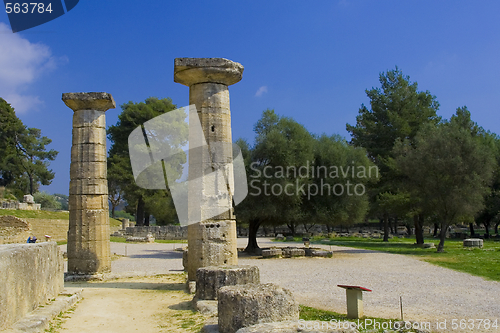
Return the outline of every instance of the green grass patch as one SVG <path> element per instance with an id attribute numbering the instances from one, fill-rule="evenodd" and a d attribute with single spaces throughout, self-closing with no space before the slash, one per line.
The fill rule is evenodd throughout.
<path id="1" fill-rule="evenodd" d="M 349 321 L 355 323 L 359 320 L 348 319 L 346 315 L 330 311 L 322 310 L 302 305 L 300 305 L 300 310 L 299 319 L 310 321 L 321 322 L 328 322 L 332 325 L 339 322 Z M 360 319 L 361 323 L 370 322 L 369 319 L 373 323 L 378 323 L 382 328 L 384 322 L 387 326 L 391 321 L 392 323 L 399 320 L 397 319 L 389 319 L 370 317 L 364 317 Z M 384 332 L 384 328 L 378 329 L 378 327 L 374 330 L 374 326 L 371 326 L 367 328 L 360 329 L 360 332 L 366 332 L 364 331 L 375 332 Z M 329 327 L 336 328 L 331 326 Z"/>
<path id="2" fill-rule="evenodd" d="M 125 243 L 126 241 L 127 240 L 123 237 L 121 237 L 111 236 L 110 239 L 111 242 Z"/>
<path id="3" fill-rule="evenodd" d="M 186 240 L 155 240 L 155 243 L 183 243 L 187 244 L 189 242 Z"/>
<path id="4" fill-rule="evenodd" d="M 110 226 L 113 227 L 120 227 L 121 230 L 122 223 L 121 221 L 114 219 L 110 217 L 109 219 L 110 223 Z"/>
<path id="5" fill-rule="evenodd" d="M 496 281 L 500 281 L 500 242 L 493 240 L 484 240 L 484 249 L 475 249 L 463 248 L 463 240 L 449 239 L 446 240 L 443 253 L 437 253 L 436 249 L 424 249 L 414 245 L 415 239 L 410 237 L 408 238 L 392 238 L 387 242 L 383 242 L 382 239 L 371 239 L 352 237 L 325 238 L 319 237 L 312 237 L 311 244 L 317 244 L 358 248 L 397 254 L 409 255 L 414 256 L 421 260 L 443 267 L 467 273 Z M 426 238 L 425 243 L 434 243 L 437 247 L 439 240 L 432 238 Z M 293 240 L 301 242 L 301 238 L 297 237 Z"/>
<path id="6" fill-rule="evenodd" d="M 69 212 L 65 211 L 51 211 L 39 210 L 35 211 L 23 210 L 14 210 L 0 209 L 0 216 L 11 215 L 20 218 L 27 218 L 50 219 L 65 219 L 69 220 Z"/>

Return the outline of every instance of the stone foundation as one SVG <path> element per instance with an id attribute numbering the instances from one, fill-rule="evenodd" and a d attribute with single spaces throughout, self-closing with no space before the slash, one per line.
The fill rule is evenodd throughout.
<path id="1" fill-rule="evenodd" d="M 28 244 L 0 245 L 0 331 L 7 328 L 41 305 L 43 305 L 49 300 L 56 297 L 62 290 L 64 286 L 64 282 L 63 259 L 62 254 L 55 242 L 45 242 L 38 244 Z"/>

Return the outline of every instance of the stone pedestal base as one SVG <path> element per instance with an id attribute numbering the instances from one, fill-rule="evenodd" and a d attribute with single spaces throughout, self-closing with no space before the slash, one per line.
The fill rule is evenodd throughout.
<path id="1" fill-rule="evenodd" d="M 200 300 L 213 300 L 217 299 L 217 293 L 220 288 L 226 286 L 250 284 L 260 284 L 260 276 L 258 267 L 252 266 L 237 266 L 207 267 L 197 269 L 196 292 L 196 297 Z"/>
<path id="2" fill-rule="evenodd" d="M 227 286 L 219 289 L 218 296 L 218 313 L 219 317 L 218 321 L 220 333 L 235 333 L 238 329 L 260 323 L 283 321 L 292 320 L 298 321 L 299 317 L 299 307 L 290 291 L 273 284 L 246 284 L 248 285 Z"/>
<path id="3" fill-rule="evenodd" d="M 188 226 L 188 258 L 187 262 L 188 266 L 188 281 L 196 281 L 196 270 L 202 267 L 215 266 L 234 265 L 238 264 L 237 249 L 236 222 L 233 220 L 221 220 L 217 221 L 206 221 L 194 224 Z"/>

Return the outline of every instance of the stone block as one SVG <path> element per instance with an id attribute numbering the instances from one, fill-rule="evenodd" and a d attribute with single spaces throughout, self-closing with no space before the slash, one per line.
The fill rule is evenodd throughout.
<path id="1" fill-rule="evenodd" d="M 305 256 L 305 251 L 304 249 L 288 247 L 282 249 L 283 256 L 284 258 L 301 257 Z"/>
<path id="2" fill-rule="evenodd" d="M 217 293 L 220 288 L 225 286 L 251 284 L 256 284 L 260 283 L 260 276 L 258 267 L 245 265 L 238 266 L 233 264 L 232 266 L 217 266 L 203 267 L 198 269 L 196 275 L 196 297 L 201 300 L 215 300 L 217 297 Z"/>
<path id="3" fill-rule="evenodd" d="M 474 238 L 470 238 L 468 239 L 464 239 L 463 241 L 463 245 L 464 247 L 483 248 L 483 239 Z"/>
<path id="4" fill-rule="evenodd" d="M 84 179 L 91 178 L 106 179 L 107 175 L 107 167 L 106 162 L 99 162 L 81 161 L 75 162 L 77 161 L 72 161 L 70 165 L 70 174 L 73 179 Z"/>
<path id="5" fill-rule="evenodd" d="M 174 64 L 174 81 L 190 87 L 198 83 L 204 83 L 208 82 L 213 83 L 218 83 L 226 85 L 231 85 L 240 81 L 242 77 L 243 67 L 241 64 L 222 58 L 176 58 Z"/>
<path id="6" fill-rule="evenodd" d="M 276 240 L 280 240 L 283 241 L 285 239 L 283 235 L 284 234 L 277 234 L 276 236 Z"/>
<path id="7" fill-rule="evenodd" d="M 34 244 L 26 244 L 4 245 L 0 246 L 0 331 L 6 329 L 27 314 L 39 306 L 44 304 L 49 300 L 56 297 L 62 290 L 64 286 L 64 268 L 62 254 L 55 242 L 46 242 Z"/>
<path id="8" fill-rule="evenodd" d="M 72 179 L 70 182 L 70 187 L 69 194 L 84 195 L 96 195 L 94 194 L 108 195 L 107 179 Z"/>
<path id="9" fill-rule="evenodd" d="M 72 132 L 73 138 L 73 142 L 72 140 L 73 145 L 92 144 L 106 145 L 106 132 L 104 128 L 84 127 L 80 127 L 76 128 L 73 128 Z"/>
<path id="10" fill-rule="evenodd" d="M 71 146 L 71 161 L 77 161 L 100 162 L 106 162 L 107 154 L 106 150 L 106 146 L 101 144 L 79 144 Z"/>
<path id="11" fill-rule="evenodd" d="M 105 112 L 97 110 L 78 110 L 74 112 L 73 119 L 73 128 L 84 127 L 106 128 L 105 117 Z"/>
<path id="12" fill-rule="evenodd" d="M 198 268 L 212 266 L 237 265 L 238 261 L 237 255 L 236 232 L 236 222 L 233 220 L 225 220 L 221 221 L 210 221 L 188 225 L 188 242 L 189 246 L 188 259 L 188 278 L 191 282 L 196 280 L 196 271 Z"/>
<path id="13" fill-rule="evenodd" d="M 281 258 L 283 254 L 281 249 L 276 248 L 272 248 L 270 249 L 266 249 L 262 250 L 262 254 L 263 258 Z"/>
<path id="14" fill-rule="evenodd" d="M 62 99 L 66 105 L 74 111 L 84 110 L 87 111 L 94 110 L 105 111 L 112 108 L 116 108 L 116 104 L 111 94 L 103 92 L 82 92 L 78 93 L 62 93 Z"/>
<path id="15" fill-rule="evenodd" d="M 248 284 L 246 285 L 228 286 L 220 288 L 218 294 L 218 309 L 219 321 L 218 319 L 220 333 L 235 333 L 238 329 L 256 324 L 271 322 L 294 320 L 298 322 L 299 316 L 299 308 L 291 292 L 276 285 L 272 284 Z"/>
<path id="16" fill-rule="evenodd" d="M 353 323 L 348 321 L 331 323 L 326 321 L 308 321 L 301 320 L 297 321 L 288 321 L 268 323 L 258 324 L 239 329 L 236 333 L 358 333 L 359 331 L 353 327 Z"/>

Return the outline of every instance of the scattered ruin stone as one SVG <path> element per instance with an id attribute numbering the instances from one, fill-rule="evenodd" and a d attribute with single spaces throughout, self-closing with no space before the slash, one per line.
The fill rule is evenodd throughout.
<path id="1" fill-rule="evenodd" d="M 218 321 L 220 333 L 235 333 L 238 329 L 261 323 L 293 320 L 298 321 L 299 317 L 299 307 L 290 291 L 273 284 L 248 284 L 246 285 L 228 286 L 220 288 L 218 294 Z"/>
<path id="2" fill-rule="evenodd" d="M 200 268 L 197 270 L 196 291 L 196 298 L 200 300 L 215 300 L 217 297 L 217 293 L 220 288 L 226 286 L 250 284 L 256 284 L 260 283 L 260 275 L 258 267 L 254 266 L 244 265 L 239 266 L 233 265 L 235 266 L 212 266 Z"/>
<path id="3" fill-rule="evenodd" d="M 130 220 L 126 218 L 123 218 L 122 221 L 122 230 L 126 230 L 126 228 L 130 227 Z"/>
<path id="4" fill-rule="evenodd" d="M 289 241 L 293 241 L 294 239 L 294 237 L 292 236 L 286 236 L 286 240 Z"/>
<path id="5" fill-rule="evenodd" d="M 68 274 L 92 274 L 109 272 L 111 268 L 110 251 L 110 235 L 107 175 L 107 164 L 105 111 L 116 107 L 115 103 L 111 95 L 107 93 L 66 93 L 61 97 L 65 104 L 74 111 L 73 120 L 73 134 L 71 154 L 69 204 L 70 212 L 67 249 L 68 257 Z"/>
<path id="6" fill-rule="evenodd" d="M 236 333 L 358 333 L 359 331 L 353 327 L 353 323 L 348 321 L 342 322 L 336 322 L 337 327 L 332 323 L 324 321 L 325 322 L 315 321 L 304 321 L 288 321 L 268 323 L 258 324 L 239 329 Z"/>
<path id="7" fill-rule="evenodd" d="M 262 254 L 263 258 L 281 258 L 283 253 L 282 254 L 282 249 L 276 248 L 272 248 L 268 249 L 264 249 L 262 250 Z"/>
<path id="8" fill-rule="evenodd" d="M 470 238 L 468 239 L 464 239 L 463 241 L 463 245 L 464 247 L 483 248 L 483 241 L 482 239 L 474 238 Z"/>
<path id="9" fill-rule="evenodd" d="M 305 256 L 305 250 L 303 249 L 298 248 L 294 247 L 288 247 L 282 249 L 283 256 L 284 258 L 301 257 Z"/>
<path id="10" fill-rule="evenodd" d="M 222 58 L 175 58 L 174 81 L 189 87 L 189 104 L 196 107 L 207 145 L 209 149 L 198 156 L 190 153 L 189 174 L 191 179 L 202 179 L 197 185 L 202 187 L 201 192 L 204 199 L 201 209 L 195 212 L 189 211 L 189 221 L 201 221 L 188 226 L 188 242 L 190 251 L 188 253 L 188 281 L 196 281 L 196 270 L 202 267 L 228 265 L 237 265 L 236 223 L 232 208 L 233 200 L 231 193 L 222 193 L 214 189 L 213 178 L 205 176 L 212 172 L 214 164 L 223 165 L 232 162 L 232 149 L 231 118 L 228 86 L 238 82 L 242 79 L 243 68 L 241 64 Z M 209 212 L 216 208 L 218 212 L 225 209 L 225 212 L 214 217 L 205 218 Z M 231 172 L 226 179 L 227 184 L 234 184 L 233 174 Z M 212 154 L 209 150 L 222 147 L 216 154 Z M 189 145 L 193 144 L 198 147 L 191 139 Z M 200 216 L 191 216 L 199 212 Z"/>
<path id="11" fill-rule="evenodd" d="M 435 248 L 435 244 L 433 243 L 424 243 L 423 245 L 422 243 L 422 248 L 427 249 L 431 248 Z"/>
<path id="12" fill-rule="evenodd" d="M 277 234 L 276 236 L 276 240 L 284 241 L 283 240 L 285 239 L 283 235 L 284 234 Z"/>

